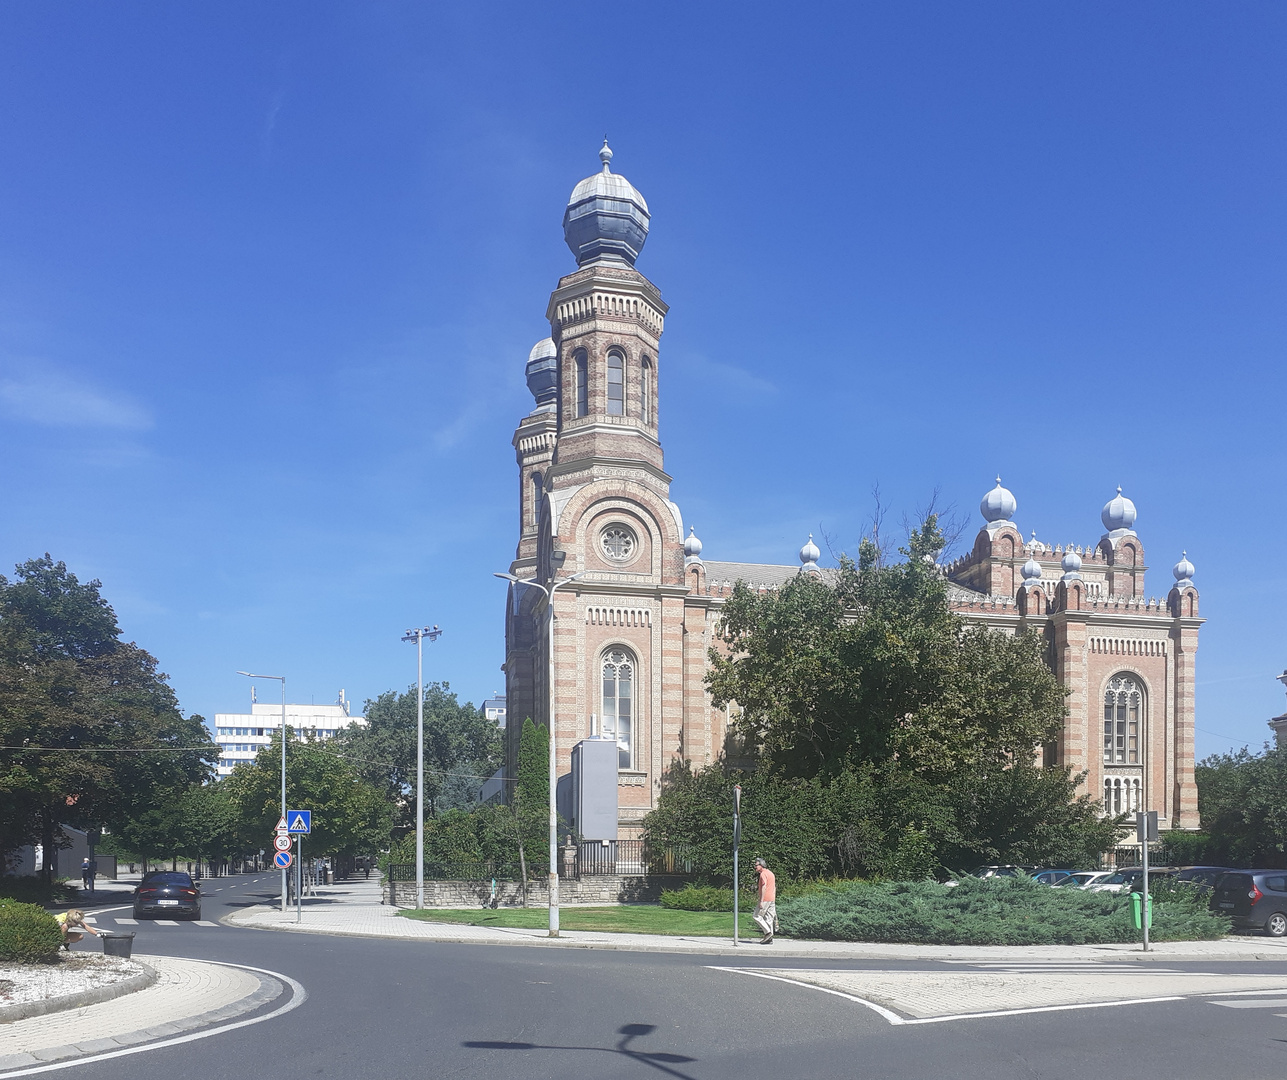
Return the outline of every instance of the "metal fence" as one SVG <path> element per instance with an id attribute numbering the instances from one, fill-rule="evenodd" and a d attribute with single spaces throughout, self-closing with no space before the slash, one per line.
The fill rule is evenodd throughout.
<path id="1" fill-rule="evenodd" d="M 654 874 L 686 876 L 694 873 L 692 857 L 686 845 L 653 845 L 645 840 L 583 841 L 573 847 L 560 849 L 559 871 L 561 878 L 570 879 L 600 875 L 643 876 Z M 483 881 L 518 881 L 521 874 L 519 861 L 447 861 L 425 860 L 424 865 L 424 880 Z M 386 877 L 393 882 L 415 881 L 415 863 L 390 863 Z M 543 877 L 546 873 L 543 860 L 538 867 L 528 864 L 529 877 Z"/>

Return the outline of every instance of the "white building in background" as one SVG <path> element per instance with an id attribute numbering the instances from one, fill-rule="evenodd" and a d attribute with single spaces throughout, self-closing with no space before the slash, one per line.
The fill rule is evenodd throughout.
<path id="1" fill-rule="evenodd" d="M 214 741 L 221 746 L 221 756 L 217 766 L 217 777 L 227 777 L 239 763 L 252 761 L 261 749 L 270 743 L 273 733 L 281 727 L 282 707 L 279 703 L 257 703 L 252 695 L 251 713 L 216 713 L 214 719 Z M 293 735 L 306 735 L 311 732 L 323 742 L 350 724 L 366 724 L 365 717 L 350 715 L 350 703 L 341 689 L 336 703 L 323 705 L 286 703 L 286 722 Z"/>
<path id="2" fill-rule="evenodd" d="M 483 702 L 482 707 L 486 719 L 493 721 L 503 731 L 506 726 L 507 709 L 506 704 L 506 696 L 502 694 L 495 694 Z"/>

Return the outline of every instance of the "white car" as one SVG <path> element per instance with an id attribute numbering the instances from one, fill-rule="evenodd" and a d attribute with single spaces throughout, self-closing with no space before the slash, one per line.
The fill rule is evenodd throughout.
<path id="1" fill-rule="evenodd" d="M 1102 883 L 1114 875 L 1112 871 L 1084 871 L 1073 873 L 1066 878 L 1056 883 L 1053 887 L 1058 888 L 1065 887 L 1087 889 L 1094 891 L 1110 891 L 1115 892 L 1120 890 L 1120 885 L 1103 886 Z"/>

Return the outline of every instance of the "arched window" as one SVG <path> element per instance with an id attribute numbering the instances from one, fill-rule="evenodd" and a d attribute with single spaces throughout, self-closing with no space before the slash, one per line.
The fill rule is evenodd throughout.
<path id="1" fill-rule="evenodd" d="M 641 418 L 645 424 L 651 423 L 651 385 L 652 368 L 650 360 L 644 359 L 641 365 L 641 384 L 640 388 L 641 410 Z"/>
<path id="2" fill-rule="evenodd" d="M 1140 764 L 1141 730 L 1144 697 L 1142 688 L 1134 676 L 1120 675 L 1110 680 L 1104 696 L 1103 759 L 1106 764 Z"/>
<path id="3" fill-rule="evenodd" d="M 539 523 L 543 493 L 543 474 L 539 471 L 534 471 L 531 476 L 532 490 L 531 524 L 535 525 Z"/>
<path id="4" fill-rule="evenodd" d="M 608 353 L 607 360 L 607 414 L 611 416 L 625 416 L 624 358 L 620 352 L 613 350 Z"/>
<path id="5" fill-rule="evenodd" d="M 575 417 L 585 417 L 588 413 L 588 382 L 587 355 L 584 350 L 578 350 L 575 354 Z"/>
<path id="6" fill-rule="evenodd" d="M 619 769 L 630 769 L 632 760 L 633 712 L 633 679 L 635 666 L 633 657 L 623 649 L 613 649 L 604 655 L 602 667 L 602 732 L 605 737 L 615 737 L 619 753 Z"/>

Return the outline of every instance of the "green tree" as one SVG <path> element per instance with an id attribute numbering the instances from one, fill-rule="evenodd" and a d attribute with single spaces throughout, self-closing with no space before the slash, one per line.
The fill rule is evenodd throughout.
<path id="1" fill-rule="evenodd" d="M 369 854 L 384 848 L 388 843 L 392 809 L 380 790 L 363 779 L 355 766 L 310 732 L 305 738 L 292 737 L 287 746 L 287 808 L 312 809 L 312 832 L 304 842 L 306 855 L 346 855 Z M 258 838 L 257 847 L 268 847 L 280 814 L 280 733 L 274 730 L 272 741 L 261 749 L 253 761 L 239 765 L 225 781 L 238 821 L 236 835 L 243 843 Z"/>
<path id="2" fill-rule="evenodd" d="M 432 683 L 424 686 L 425 798 L 428 817 L 451 808 L 466 808 L 476 803 L 478 790 L 502 762 L 501 736 L 496 724 L 470 703 L 461 704 L 447 683 Z M 415 789 L 417 774 L 417 725 L 416 692 L 414 685 L 402 694 L 390 690 L 365 703 L 366 725 L 351 725 L 335 738 L 335 748 L 347 755 L 367 781 L 377 786 L 396 809 L 395 833 L 401 834 L 415 827 Z"/>
<path id="3" fill-rule="evenodd" d="M 1260 754 L 1253 754 L 1246 746 L 1236 752 L 1210 756 L 1199 762 L 1195 770 L 1200 816 L 1208 842 L 1205 858 L 1236 865 L 1280 867 L 1287 865 L 1287 747 L 1265 746 Z"/>
<path id="4" fill-rule="evenodd" d="M 136 644 L 124 642 L 111 607 L 101 595 L 99 581 L 82 582 L 61 563 L 47 555 L 18 565 L 13 581 L 0 576 L 0 747 L 0 786 L 0 858 L 24 843 L 39 842 L 50 852 L 60 843 L 60 822 L 83 827 L 118 827 L 209 775 L 217 753 L 200 717 L 184 717 L 156 660 Z"/>
<path id="5" fill-rule="evenodd" d="M 526 872 L 549 873 L 549 819 L 550 797 L 549 772 L 549 729 L 544 725 L 536 726 L 530 717 L 525 719 L 520 734 L 516 785 L 511 808 L 522 862 Z"/>

